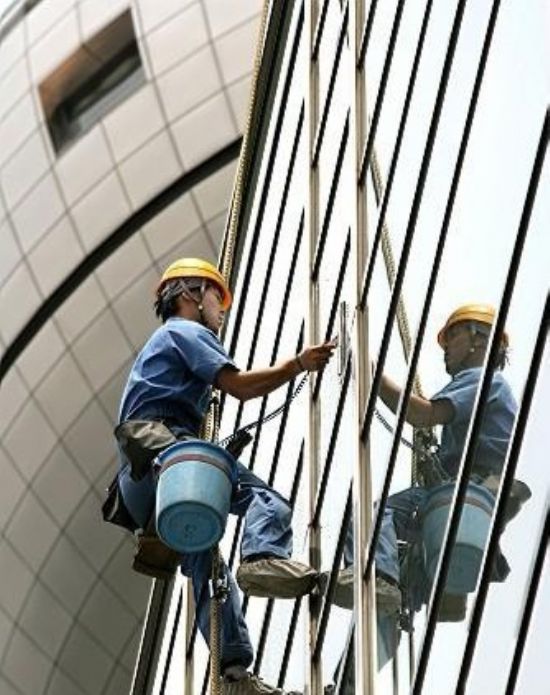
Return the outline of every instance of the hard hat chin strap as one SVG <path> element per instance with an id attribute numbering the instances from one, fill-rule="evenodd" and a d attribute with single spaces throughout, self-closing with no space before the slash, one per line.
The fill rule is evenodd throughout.
<path id="1" fill-rule="evenodd" d="M 183 295 L 188 299 L 196 303 L 199 314 L 199 322 L 203 325 L 207 327 L 206 321 L 204 315 L 204 308 L 203 304 L 204 296 L 208 285 L 207 281 L 203 279 L 201 282 L 199 289 L 200 295 L 200 299 L 193 295 L 192 291 L 184 280 L 182 284 L 184 285 L 181 294 Z"/>

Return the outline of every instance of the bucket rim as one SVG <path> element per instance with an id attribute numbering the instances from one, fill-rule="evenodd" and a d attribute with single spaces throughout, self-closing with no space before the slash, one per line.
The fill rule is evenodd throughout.
<path id="1" fill-rule="evenodd" d="M 179 463 L 192 462 L 205 463 L 214 467 L 223 472 L 228 478 L 232 486 L 237 485 L 239 472 L 235 458 L 228 452 L 218 445 L 200 440 L 187 440 L 174 443 L 164 450 L 156 457 L 160 468 L 159 479 L 168 470 Z"/>

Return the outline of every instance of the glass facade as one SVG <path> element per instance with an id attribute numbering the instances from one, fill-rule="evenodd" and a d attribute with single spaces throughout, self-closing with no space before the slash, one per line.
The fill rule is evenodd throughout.
<path id="1" fill-rule="evenodd" d="M 548 446 L 548 219 L 548 95 L 544 87 L 540 12 L 517 0 L 500 3 L 290 1 L 271 4 L 269 41 L 274 52 L 265 104 L 258 107 L 255 157 L 245 182 L 246 196 L 232 273 L 235 299 L 223 341 L 242 370 L 260 367 L 297 354 L 305 345 L 338 337 L 338 350 L 324 373 L 295 380 L 262 400 L 224 399 L 220 438 L 284 405 L 282 415 L 259 426 L 241 460 L 290 500 L 293 508 L 294 557 L 325 573 L 325 589 L 300 600 L 243 599 L 255 655 L 252 670 L 273 685 L 310 693 L 391 693 L 512 692 L 534 692 L 549 679 L 543 616 L 548 613 Z M 209 654 L 196 628 L 188 584 L 179 576 L 172 585 L 150 584 L 130 571 L 130 540 L 99 524 L 99 502 L 115 467 L 111 431 L 128 365 L 154 327 L 151 292 L 163 267 L 180 255 L 215 257 L 222 242 L 246 97 L 258 7 L 257 2 L 45 2 L 0 31 L 0 79 L 7 98 L 0 103 L 1 341 L 3 345 L 0 456 L 3 465 L 0 618 L 0 692 L 17 693 L 206 693 Z M 499 539 L 513 571 L 504 583 L 490 583 L 485 572 L 479 589 L 468 594 L 465 617 L 453 622 L 436 619 L 446 580 L 441 572 L 427 605 L 386 619 L 376 607 L 372 542 L 387 496 L 422 481 L 419 458 L 399 438 L 418 445 L 418 434 L 378 398 L 382 374 L 389 374 L 401 389 L 421 388 L 429 398 L 448 381 L 436 334 L 456 305 L 480 301 L 498 305 L 497 331 L 506 323 L 513 351 L 505 372 L 520 405 L 497 513 L 504 508 L 514 477 L 526 481 L 534 495 Z M 129 11 L 135 23 L 143 83 L 60 154 L 52 150 L 38 86 L 122 13 Z M 495 361 L 493 352 L 483 370 L 478 407 L 472 412 L 469 450 L 474 447 Z M 332 601 L 340 569 L 353 568 L 354 602 L 344 609 Z M 238 567 L 241 525 L 231 517 L 221 549 L 234 570 Z M 466 487 L 458 482 L 455 531 Z M 487 553 L 494 552 L 500 534 L 492 534 Z M 462 459 L 466 484 L 471 450 Z M 150 588 L 149 615 L 139 639 Z"/>
<path id="2" fill-rule="evenodd" d="M 468 677 L 467 620 L 473 615 L 477 592 L 468 594 L 465 616 L 452 622 L 439 618 L 429 599 L 419 610 L 403 609 L 400 619 L 375 616 L 371 535 L 377 533 L 377 501 L 412 485 L 423 487 L 418 433 L 376 399 L 382 373 L 390 373 L 400 387 L 434 393 L 445 383 L 442 355 L 434 337 L 449 312 L 467 294 L 487 297 L 517 322 L 517 303 L 506 298 L 523 198 L 508 206 L 511 222 L 500 239 L 508 251 L 485 285 L 479 277 L 498 233 L 491 181 L 474 176 L 485 151 L 479 141 L 488 107 L 478 95 L 505 61 L 502 37 L 510 30 L 511 16 L 504 13 L 494 37 L 497 67 L 486 67 L 495 25 L 494 10 L 425 4 L 328 2 L 287 3 L 292 18 L 281 48 L 284 54 L 279 78 L 236 261 L 235 301 L 224 341 L 242 370 L 262 366 L 297 353 L 303 345 L 339 337 L 338 354 L 321 375 L 312 375 L 280 419 L 261 425 L 241 460 L 292 501 L 294 510 L 294 557 L 334 576 L 351 561 L 348 527 L 355 535 L 355 609 L 343 609 L 320 594 L 296 601 L 245 600 L 247 620 L 256 650 L 254 670 L 273 685 L 317 694 L 334 682 L 338 692 L 454 692 Z M 220 437 L 268 413 L 291 397 L 296 381 L 265 398 L 241 403 L 225 399 Z M 486 192 L 489 230 L 472 258 L 469 208 L 474 178 Z M 518 395 L 523 392 L 542 314 L 545 286 L 540 274 L 536 283 L 537 314 L 524 347 L 524 361 L 510 376 Z M 513 592 L 513 583 L 491 584 L 477 648 L 484 655 L 498 616 L 497 605 Z M 190 641 L 195 651 L 194 680 L 190 678 L 192 649 L 188 648 L 188 692 L 206 692 L 205 651 L 200 639 Z M 491 676 L 473 661 L 471 693 L 489 681 L 499 693 L 507 674 L 489 659 Z M 508 559 L 526 587 L 531 579 L 522 571 L 517 535 L 506 531 L 503 542 Z M 222 548 L 235 569 L 238 564 L 238 526 L 232 521 Z M 521 512 L 519 525 L 542 522 L 545 507 L 537 503 Z M 534 471 L 520 456 L 518 475 L 529 480 Z M 528 164 L 512 186 L 518 192 L 528 180 Z M 441 601 L 444 578 L 435 586 L 433 603 Z M 536 224 L 530 231 L 531 244 L 541 243 Z M 515 285 L 517 293 L 528 273 L 523 266 Z M 401 557 L 406 563 L 410 546 L 400 545 Z M 417 452 L 400 443 L 400 436 L 417 447 Z M 532 153 L 539 134 L 534 130 L 530 143 Z M 455 515 L 458 522 L 463 500 L 458 500 Z M 379 422 L 390 420 L 390 434 Z M 487 365 L 487 384 L 495 366 Z M 357 579 L 361 566 L 366 581 Z M 168 662 L 166 672 L 176 678 Z"/>

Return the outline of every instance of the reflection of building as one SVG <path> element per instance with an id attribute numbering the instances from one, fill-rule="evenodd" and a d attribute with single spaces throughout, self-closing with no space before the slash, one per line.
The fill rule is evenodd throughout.
<path id="1" fill-rule="evenodd" d="M 121 386 L 129 361 L 155 323 L 151 309 L 153 288 L 164 263 L 181 253 L 216 259 L 224 226 L 249 88 L 259 3 L 117 1 L 113 2 L 47 0 L 13 3 L 0 23 L 0 335 L 3 350 L 0 428 L 2 481 L 0 488 L 0 693 L 68 694 L 128 693 L 150 582 L 130 571 L 131 546 L 129 539 L 100 523 L 99 506 L 114 464 L 111 432 Z"/>

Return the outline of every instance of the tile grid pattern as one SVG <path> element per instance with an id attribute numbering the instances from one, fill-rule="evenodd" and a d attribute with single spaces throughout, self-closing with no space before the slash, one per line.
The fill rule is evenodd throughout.
<path id="1" fill-rule="evenodd" d="M 1 509 L 0 568 L 7 584 L 0 594 L 0 680 L 4 693 L 118 693 L 128 688 L 149 583 L 128 571 L 131 546 L 129 539 L 98 524 L 101 493 L 116 466 L 110 439 L 116 404 L 131 359 L 155 323 L 146 303 L 165 260 L 181 252 L 216 258 L 223 230 L 234 170 L 233 163 L 211 176 L 150 222 L 97 270 L 54 315 L 11 369 L 0 390 L 0 455 L 7 480 L 0 493 Z M 246 2 L 230 12 L 218 1 L 149 3 L 144 0 L 131 5 L 148 82 L 56 160 L 35 91 L 41 68 L 39 57 L 54 39 L 70 53 L 129 4 L 94 0 L 50 2 L 43 0 L 0 44 L 0 86 L 11 88 L 0 115 L 0 144 L 9 143 L 0 156 L 0 233 L 6 253 L 0 263 L 1 344 L 6 347 L 31 315 L 72 269 L 128 216 L 162 188 L 237 136 L 249 79 L 253 43 L 259 2 Z M 176 78 L 185 92 L 185 69 L 192 63 L 199 76 L 203 56 L 209 56 L 216 89 L 192 103 L 174 104 L 173 89 Z M 202 122 L 218 114 L 221 135 L 210 142 Z M 227 46 L 233 41 L 244 45 L 232 66 Z M 181 56 L 182 45 L 192 44 L 194 33 L 199 37 L 193 51 Z M 192 29 L 189 42 L 181 40 L 182 29 Z M 171 163 L 157 178 L 156 164 Z M 18 137 L 9 136 L 15 122 Z M 89 162 L 88 180 L 81 178 Z"/>

